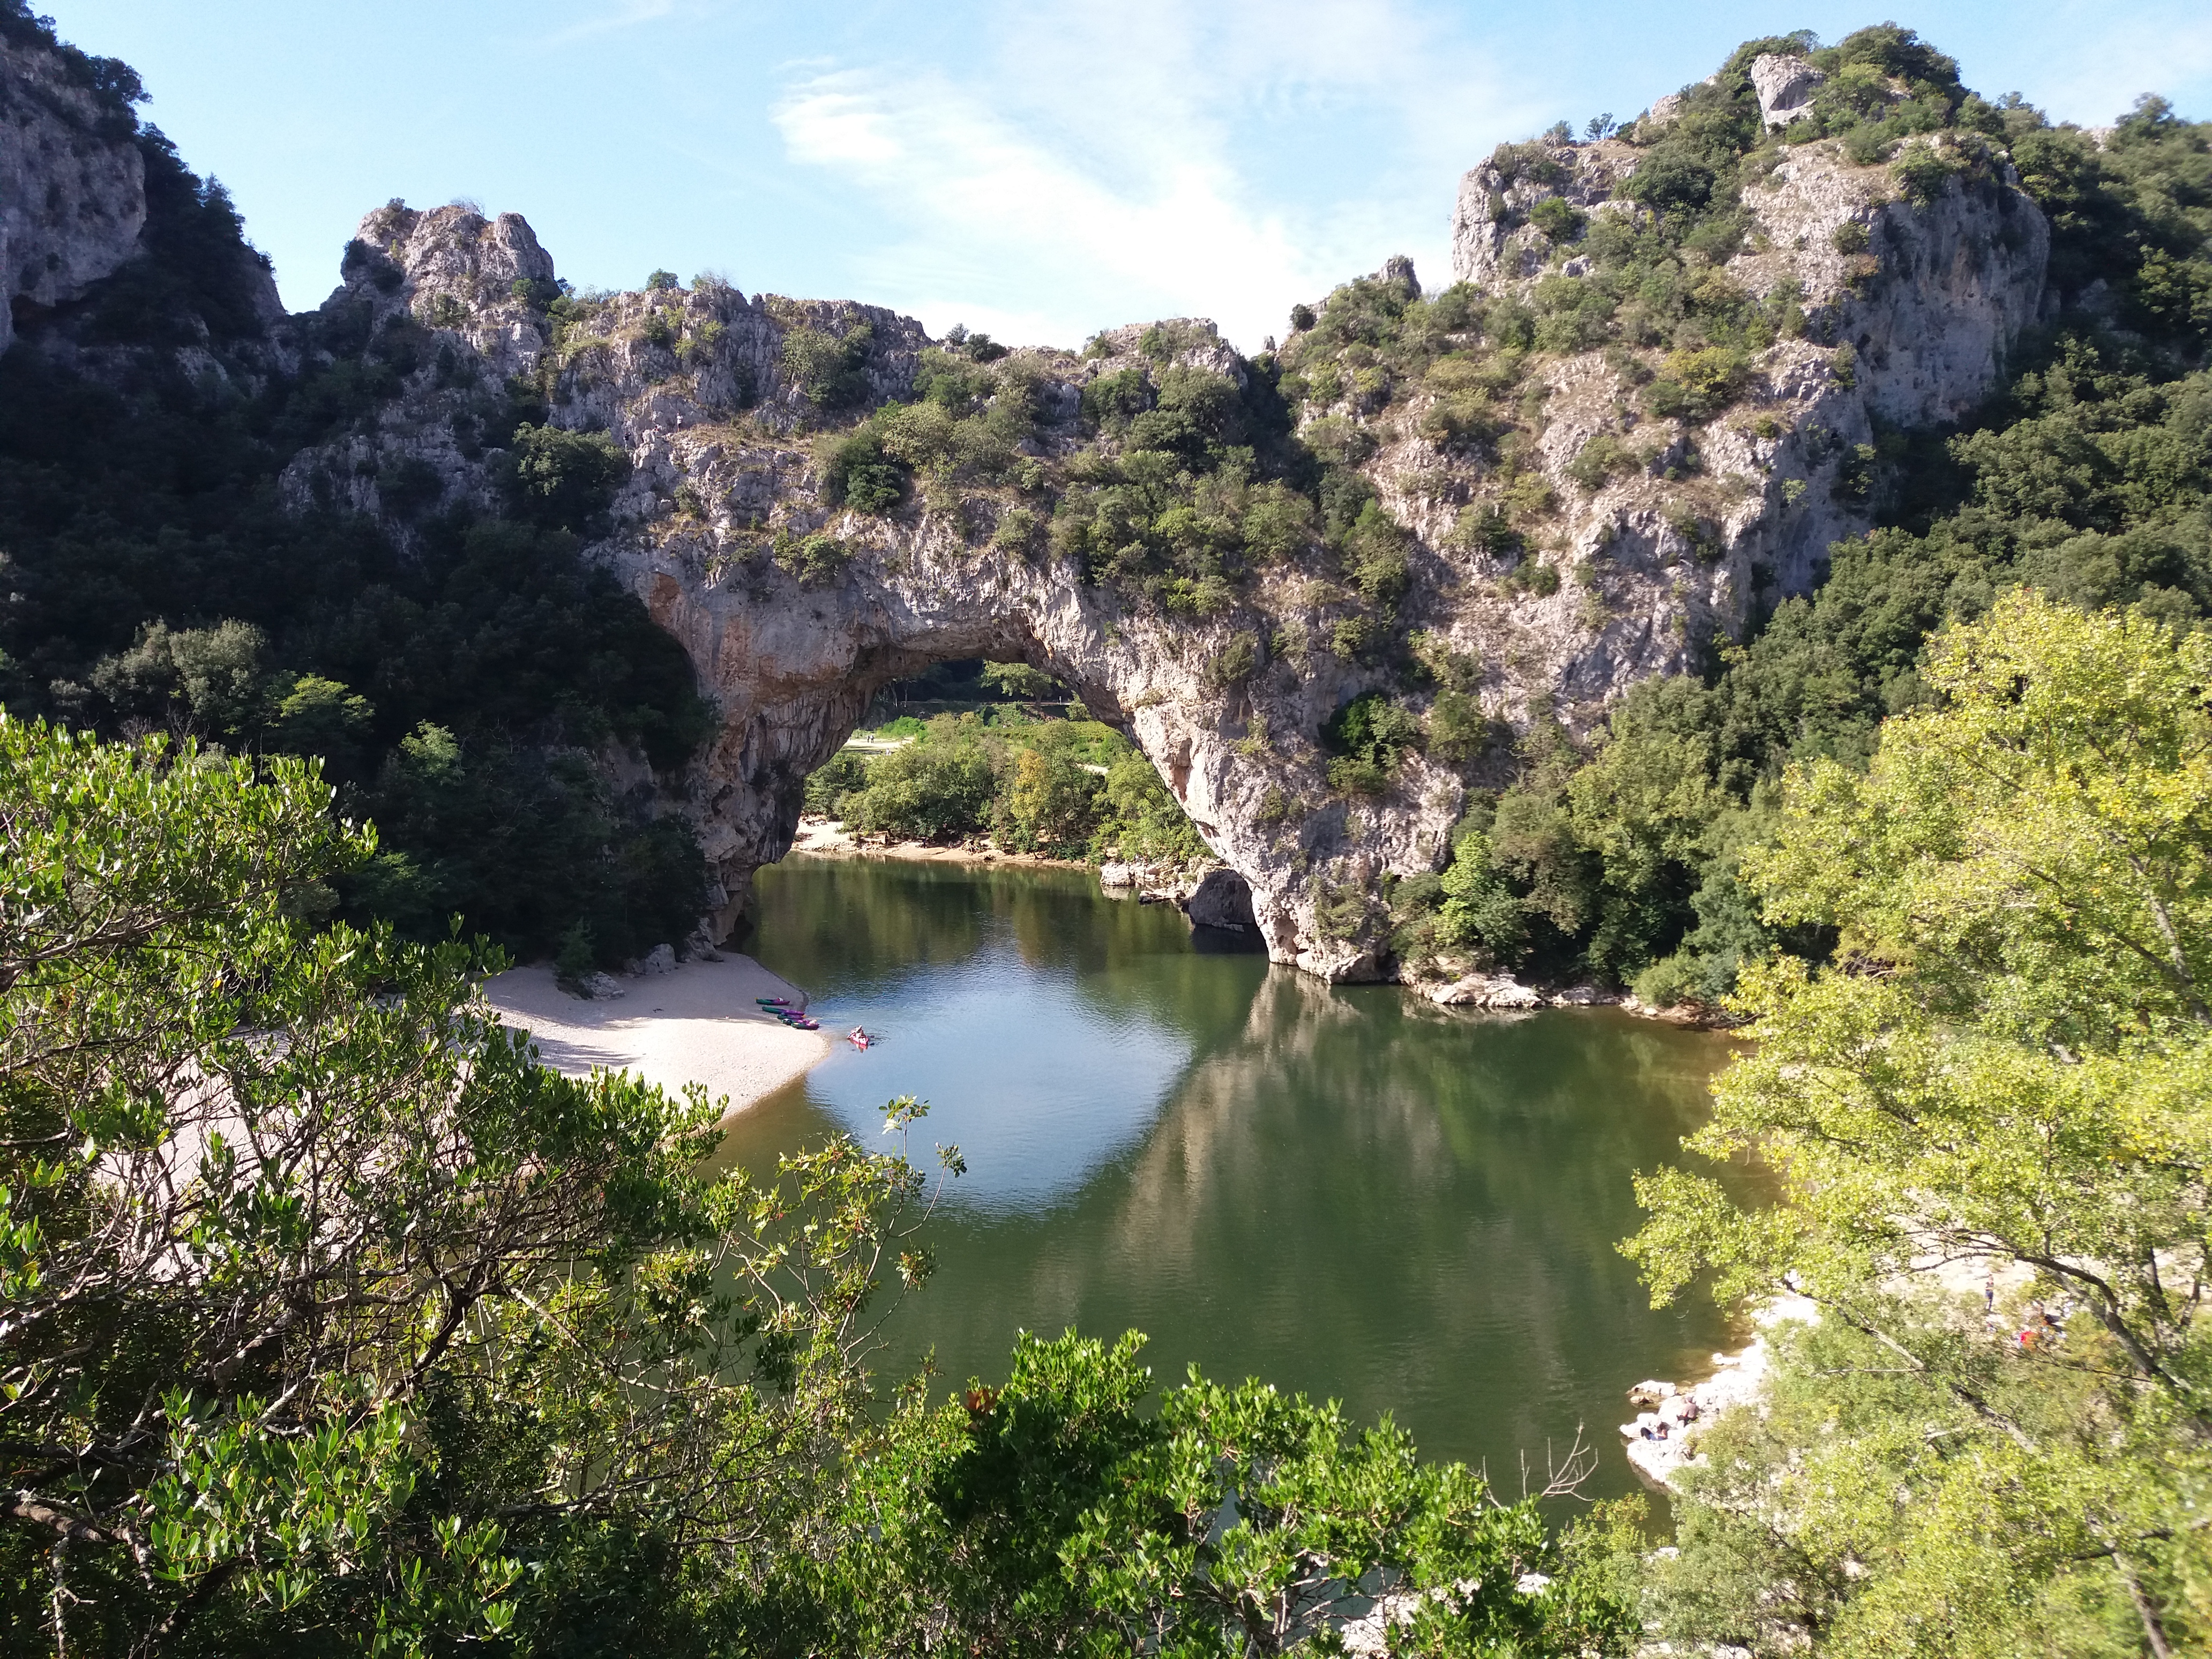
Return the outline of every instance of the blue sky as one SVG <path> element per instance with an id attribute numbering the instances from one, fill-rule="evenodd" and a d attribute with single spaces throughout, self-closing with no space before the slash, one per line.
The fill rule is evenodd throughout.
<path id="1" fill-rule="evenodd" d="M 1446 278 L 1449 215 L 1457 176 L 1500 141 L 1608 111 L 1623 118 L 1713 69 L 1741 40 L 1808 27 L 1830 40 L 1886 13 L 1814 4 L 1444 3 L 1443 0 L 1119 0 L 1118 3 L 763 4 L 708 0 L 45 0 L 65 39 L 136 65 L 154 97 L 148 111 L 195 167 L 226 182 L 295 310 L 320 302 L 358 216 L 395 194 L 420 207 L 460 198 L 528 216 L 565 277 L 581 285 L 635 287 L 653 268 L 720 272 L 747 291 L 868 300 L 918 316 L 936 333 L 960 321 L 1013 342 L 1076 345 L 1097 328 L 1167 315 L 1211 315 L 1248 350 L 1279 329 L 1289 306 L 1406 252 L 1432 286 Z M 2106 123 L 2152 89 L 2194 117 L 2212 116 L 2212 5 L 2017 2 L 1922 5 L 1899 18 L 1961 61 L 1966 83 L 1991 95 L 2017 89 L 2058 118 Z"/>

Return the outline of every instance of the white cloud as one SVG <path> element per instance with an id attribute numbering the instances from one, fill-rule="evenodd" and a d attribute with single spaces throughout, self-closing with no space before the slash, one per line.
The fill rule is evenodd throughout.
<path id="1" fill-rule="evenodd" d="M 592 0 L 585 8 L 587 15 L 544 36 L 543 46 L 553 49 L 605 34 L 663 21 L 677 16 L 694 15 L 702 8 L 684 4 L 681 0 Z"/>
<path id="2" fill-rule="evenodd" d="M 1008 337 L 1074 343 L 1091 329 L 1164 314 L 1210 314 L 1247 349 L 1279 327 L 1288 307 L 1401 251 L 1416 254 L 1431 282 L 1440 281 L 1451 183 L 1493 137 L 1530 119 L 1484 58 L 1398 0 L 1257 5 L 1240 0 L 1202 11 L 1161 0 L 1135 0 L 1114 9 L 1015 9 L 993 27 L 991 57 L 972 75 L 857 68 L 811 72 L 793 82 L 772 113 L 792 160 L 849 180 L 884 217 L 884 238 L 854 258 L 854 275 L 868 290 L 940 329 L 957 319 Z M 1303 197 L 1311 206 L 1291 215 L 1270 201 Z"/>
<path id="3" fill-rule="evenodd" d="M 2143 93 L 2175 94 L 2212 77 L 2212 19 L 2192 9 L 2187 15 L 2147 20 L 2124 28 L 2094 26 L 2086 16 L 2080 33 L 2063 54 L 2055 54 L 2030 67 L 2027 73 L 2042 80 L 2039 87 L 2033 78 L 2023 89 L 2056 118 L 2101 126 L 2126 112 Z M 2201 120 L 2206 112 L 2185 106 L 2180 112 Z"/>

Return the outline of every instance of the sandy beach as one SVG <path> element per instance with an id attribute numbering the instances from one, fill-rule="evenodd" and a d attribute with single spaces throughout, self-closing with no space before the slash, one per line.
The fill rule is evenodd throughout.
<path id="1" fill-rule="evenodd" d="M 727 954 L 722 960 L 684 962 L 668 973 L 623 977 L 623 997 L 582 1000 L 561 990 L 550 964 L 514 969 L 484 981 L 485 997 L 509 1027 L 528 1030 L 544 1063 L 568 1075 L 584 1075 L 595 1067 L 629 1070 L 671 1091 L 696 1081 L 713 1097 L 726 1097 L 728 1112 L 735 1115 L 800 1075 L 830 1052 L 832 1034 L 792 1030 L 757 1008 L 756 997 L 799 997 L 801 993 L 744 955 Z"/>
<path id="2" fill-rule="evenodd" d="M 893 842 L 884 837 L 863 839 L 847 829 L 841 821 L 802 816 L 790 853 L 803 854 L 872 857 L 927 862 L 1089 870 L 1096 867 L 1084 861 L 1057 859 L 1035 854 L 1005 851 L 991 846 L 941 845 L 915 841 Z"/>

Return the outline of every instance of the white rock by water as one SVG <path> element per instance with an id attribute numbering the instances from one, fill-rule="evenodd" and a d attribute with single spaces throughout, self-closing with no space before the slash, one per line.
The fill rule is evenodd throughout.
<path id="1" fill-rule="evenodd" d="M 1540 994 L 1508 976 L 1473 975 L 1428 990 L 1428 1000 L 1443 1006 L 1472 1006 L 1495 1009 L 1528 1009 L 1543 1006 L 1545 1000 Z"/>

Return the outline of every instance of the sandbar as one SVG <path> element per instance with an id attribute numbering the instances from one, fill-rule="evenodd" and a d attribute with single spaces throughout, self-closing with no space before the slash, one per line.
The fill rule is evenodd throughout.
<path id="1" fill-rule="evenodd" d="M 849 830 L 842 821 L 803 815 L 790 854 L 826 856 L 850 856 L 967 865 L 990 865 L 1088 870 L 1097 867 L 1085 860 L 1059 859 L 1042 854 L 1007 851 L 989 842 L 942 844 L 916 841 L 893 841 L 884 835 L 861 836 Z"/>
<path id="2" fill-rule="evenodd" d="M 484 981 L 484 997 L 508 1028 L 528 1031 L 543 1063 L 568 1076 L 584 1076 L 595 1068 L 629 1071 L 672 1092 L 696 1081 L 713 1097 L 726 1097 L 726 1115 L 736 1114 L 799 1076 L 830 1052 L 831 1033 L 793 1030 L 758 1009 L 753 999 L 767 995 L 799 999 L 801 993 L 745 955 L 732 953 L 717 961 L 685 961 L 667 973 L 624 976 L 623 997 L 586 1000 L 561 989 L 549 964 L 515 968 Z"/>

